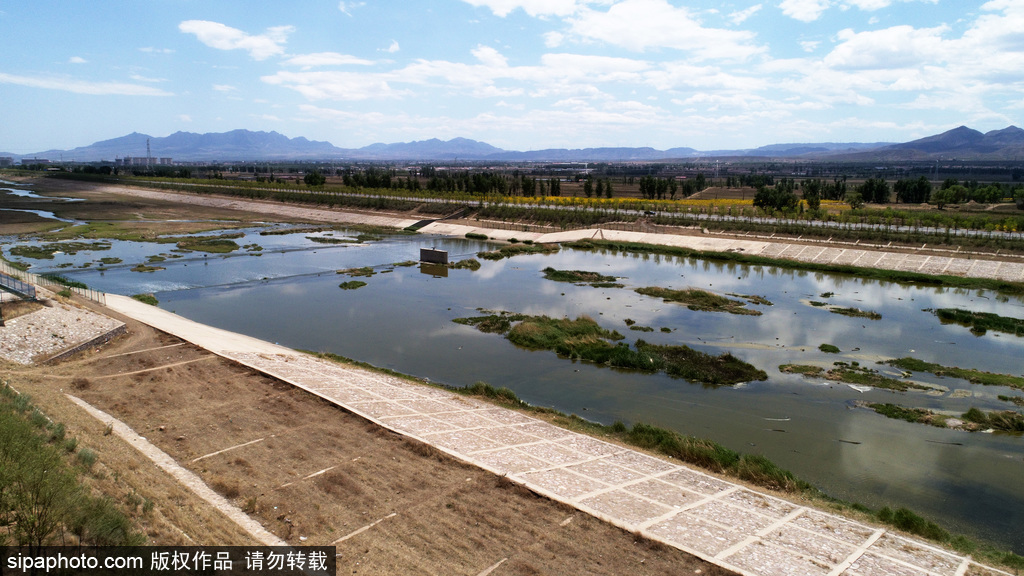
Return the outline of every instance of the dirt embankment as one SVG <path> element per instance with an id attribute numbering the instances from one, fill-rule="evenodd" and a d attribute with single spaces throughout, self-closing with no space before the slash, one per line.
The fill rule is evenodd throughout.
<path id="1" fill-rule="evenodd" d="M 426 445 L 397 436 L 304 392 L 129 319 L 118 318 L 128 323 L 128 335 L 53 367 L 0 365 L 2 377 L 34 400 L 49 416 L 66 424 L 69 434 L 99 453 L 100 459 L 88 481 L 98 490 L 109 494 L 129 511 L 153 544 L 253 544 L 250 535 L 174 480 L 63 395 L 70 392 L 124 422 L 278 536 L 295 545 L 337 545 L 339 573 L 400 574 L 479 574 L 500 562 L 500 574 L 725 574 L 729 573 L 670 547 L 647 541 L 574 510 L 535 495 L 492 474 L 460 463 Z"/>

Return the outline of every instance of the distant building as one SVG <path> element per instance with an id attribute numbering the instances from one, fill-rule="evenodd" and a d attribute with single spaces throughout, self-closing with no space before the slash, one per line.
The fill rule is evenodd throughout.
<path id="1" fill-rule="evenodd" d="M 25 166 L 37 164 L 49 164 L 52 162 L 48 159 L 32 158 L 21 158 L 21 165 Z"/>
<path id="2" fill-rule="evenodd" d="M 14 161 L 12 157 L 0 157 L 0 167 L 9 167 L 13 165 Z"/>
<path id="3" fill-rule="evenodd" d="M 159 158 L 135 157 L 127 156 L 120 159 L 115 159 L 114 165 L 119 167 L 156 166 L 169 166 L 173 165 L 173 159 L 168 157 Z"/>

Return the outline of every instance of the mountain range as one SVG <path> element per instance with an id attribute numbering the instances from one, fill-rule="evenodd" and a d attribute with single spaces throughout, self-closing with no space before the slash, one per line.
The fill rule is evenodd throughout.
<path id="1" fill-rule="evenodd" d="M 519 151 L 504 150 L 483 142 L 462 138 L 443 141 L 438 139 L 390 144 L 379 143 L 355 149 L 339 148 L 328 142 L 286 137 L 276 132 L 257 132 L 246 130 L 204 134 L 177 132 L 164 138 L 135 133 L 69 150 L 49 150 L 27 155 L 1 154 L 18 160 L 47 159 L 53 161 L 93 162 L 128 157 L 145 158 L 148 150 L 152 157 L 192 162 L 213 161 L 357 160 L 370 161 L 539 161 L 556 162 L 651 161 L 716 157 L 800 159 L 829 159 L 839 161 L 894 161 L 942 159 L 1005 160 L 1024 159 L 1024 130 L 1013 126 L 985 133 L 962 126 L 943 133 L 904 143 L 809 143 L 775 144 L 752 149 L 700 151 L 684 147 L 659 150 L 648 147 L 621 147 Z"/>

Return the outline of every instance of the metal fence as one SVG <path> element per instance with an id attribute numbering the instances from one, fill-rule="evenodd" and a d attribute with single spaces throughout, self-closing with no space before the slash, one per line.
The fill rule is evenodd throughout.
<path id="1" fill-rule="evenodd" d="M 34 286 L 40 286 L 56 291 L 67 289 L 76 294 L 105 306 L 105 293 L 87 288 L 72 287 L 68 287 L 55 280 L 46 277 L 21 270 L 4 261 L 0 260 L 0 273 L 10 277 L 15 281 L 19 281 L 27 285 L 32 286 L 34 291 Z"/>
<path id="2" fill-rule="evenodd" d="M 4 273 L 0 273 L 0 286 L 14 292 L 19 295 L 34 299 L 36 295 L 36 291 L 35 286 Z"/>

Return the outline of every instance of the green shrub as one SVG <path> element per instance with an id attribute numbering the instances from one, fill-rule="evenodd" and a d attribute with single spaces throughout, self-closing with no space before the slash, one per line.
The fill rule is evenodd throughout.
<path id="1" fill-rule="evenodd" d="M 49 439 L 50 443 L 58 443 L 63 442 L 65 437 L 66 433 L 65 427 L 63 423 L 58 423 L 51 426 L 50 430 Z"/>
<path id="2" fill-rule="evenodd" d="M 884 507 L 877 514 L 879 520 L 906 532 L 924 537 L 939 542 L 947 542 L 950 538 L 950 534 L 933 522 L 927 520 L 908 509 L 901 507 L 894 512 L 889 507 Z"/>
<path id="3" fill-rule="evenodd" d="M 796 491 L 800 483 L 791 472 L 783 469 L 762 455 L 747 455 L 742 456 L 737 465 L 737 476 L 741 479 L 772 489 L 784 491 Z"/>
<path id="4" fill-rule="evenodd" d="M 464 393 L 476 396 L 486 397 L 506 404 L 519 405 L 523 404 L 522 400 L 511 389 L 504 387 L 496 388 L 479 380 L 471 386 L 459 389 Z"/>
<path id="5" fill-rule="evenodd" d="M 151 293 L 146 294 L 135 294 L 130 297 L 134 299 L 143 303 L 148 304 L 156 307 L 159 303 L 158 299 Z"/>
<path id="6" fill-rule="evenodd" d="M 981 425 L 988 425 L 989 421 L 988 415 L 981 410 L 975 407 L 972 407 L 962 415 L 962 419 Z"/>
<path id="7" fill-rule="evenodd" d="M 92 467 L 98 459 L 98 455 L 92 450 L 88 448 L 83 448 L 78 452 L 77 457 L 79 463 L 87 470 L 92 468 Z"/>
<path id="8" fill-rule="evenodd" d="M 48 418 L 41 412 L 37 409 L 34 409 L 30 416 L 30 423 L 37 428 L 41 429 L 46 427 L 50 422 Z"/>

